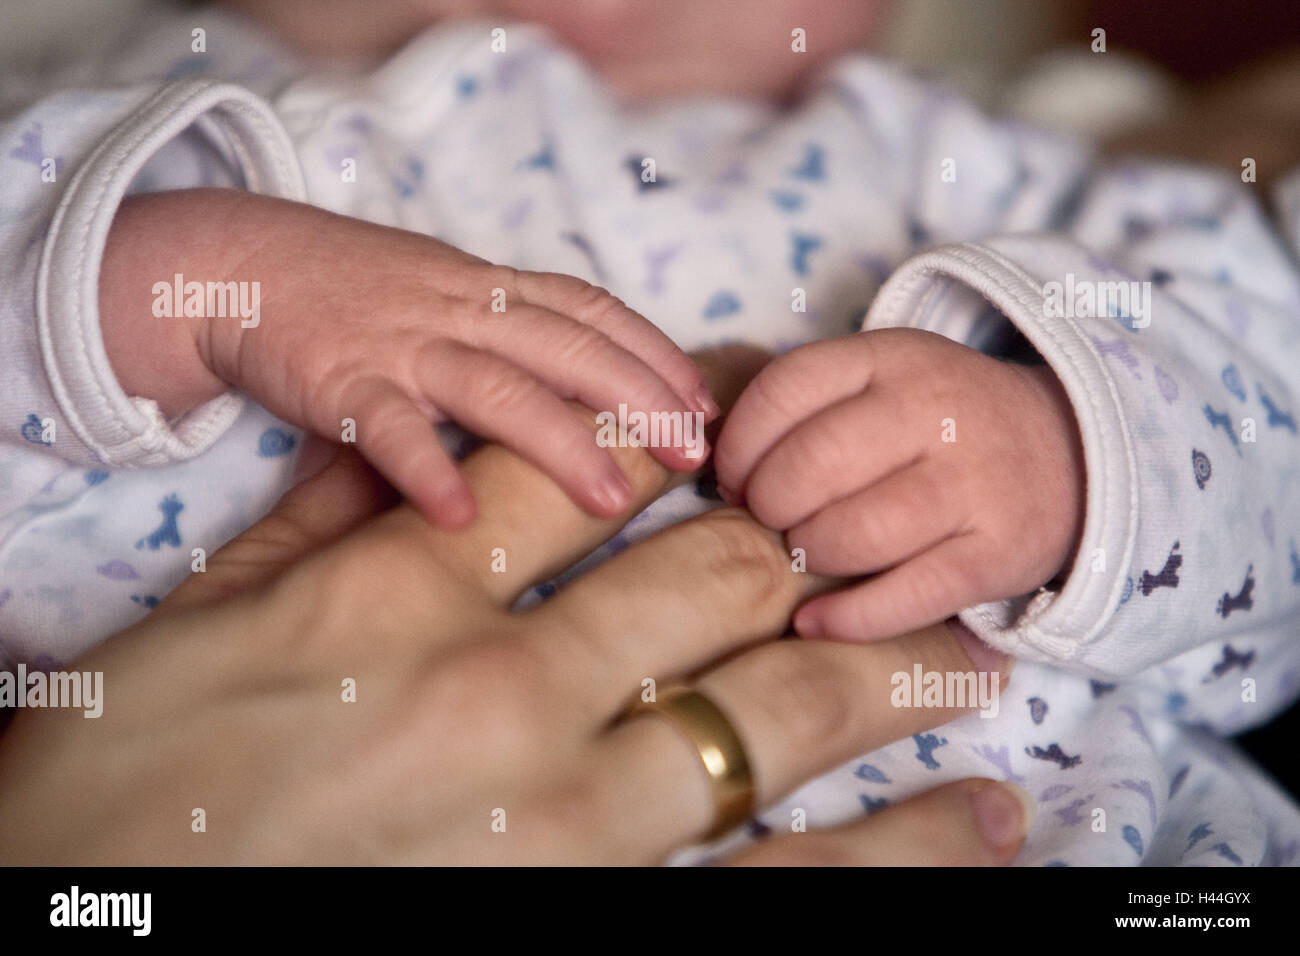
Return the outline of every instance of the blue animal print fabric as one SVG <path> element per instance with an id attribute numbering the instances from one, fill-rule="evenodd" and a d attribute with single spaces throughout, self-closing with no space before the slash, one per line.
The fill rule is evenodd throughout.
<path id="1" fill-rule="evenodd" d="M 680 855 L 693 863 L 806 815 L 811 827 L 847 822 L 949 780 L 976 775 L 1016 782 L 1034 797 L 1038 817 L 1019 861 L 1028 865 L 1265 865 L 1300 860 L 1300 809 L 1222 738 L 1272 718 L 1300 694 L 1300 441 L 1295 420 L 1300 393 L 1300 173 L 1284 181 L 1274 224 L 1251 187 L 1209 170 L 1144 163 L 1097 166 L 1079 143 L 983 116 L 964 100 L 895 66 L 863 56 L 845 57 L 795 109 L 708 98 L 625 111 L 577 59 L 526 25 L 508 26 L 508 53 L 491 52 L 488 23 L 455 23 L 427 30 L 371 75 L 312 75 L 248 24 L 224 12 L 150 13 L 131 42 L 74 64 L 61 88 L 14 80 L 0 122 L 0 324 L 6 344 L 0 421 L 0 665 L 59 666 L 146 614 L 206 555 L 259 518 L 291 483 L 302 436 L 258 407 L 214 406 L 199 423 L 162 422 L 146 397 L 101 392 L 112 372 L 100 366 L 94 382 L 50 380 L 74 358 L 47 349 L 36 273 L 70 180 L 117 125 L 221 78 L 271 118 L 236 151 L 201 123 L 139 161 L 132 191 L 211 185 L 266 189 L 273 170 L 301 170 L 308 201 L 338 212 L 426 233 L 497 263 L 578 275 L 606 287 L 690 349 L 743 340 L 780 350 L 868 327 L 916 325 L 993 353 L 1027 343 L 1067 386 L 1084 439 L 1089 491 L 1087 525 L 1076 565 L 1059 587 L 963 612 L 966 625 L 1018 659 L 995 718 L 973 715 L 858 757 L 788 796 L 720 844 Z M 588 559 L 528 597 L 543 601 L 571 578 L 655 530 L 720 505 L 704 482 L 671 491 Z M 1140 284 L 1151 291 L 1149 315 L 1104 308 L 1084 317 L 1045 315 L 1044 288 L 1065 281 Z M 133 458 L 111 442 L 125 409 L 155 421 Z M 210 54 L 194 58 L 187 43 L 196 15 L 208 30 Z M 62 171 L 54 184 L 39 181 L 44 158 Z"/>

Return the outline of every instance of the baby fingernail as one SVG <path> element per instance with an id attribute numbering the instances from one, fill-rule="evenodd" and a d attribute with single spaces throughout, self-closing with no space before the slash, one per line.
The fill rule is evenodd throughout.
<path id="1" fill-rule="evenodd" d="M 477 515 L 476 503 L 468 490 L 462 486 L 457 485 L 443 491 L 438 495 L 435 510 L 441 517 L 436 523 L 450 530 L 459 530 L 469 525 Z"/>
<path id="2" fill-rule="evenodd" d="M 797 614 L 793 622 L 795 631 L 802 637 L 816 639 L 824 636 L 824 629 L 821 622 L 811 614 Z"/>
<path id="3" fill-rule="evenodd" d="M 627 507 L 633 495 L 633 489 L 627 478 L 621 472 L 607 476 L 595 489 L 593 494 L 601 505 L 608 510 L 618 512 Z"/>
<path id="4" fill-rule="evenodd" d="M 684 443 L 680 450 L 682 458 L 696 467 L 707 458 L 710 450 L 709 442 L 702 434 L 698 434 L 693 441 Z"/>
<path id="5" fill-rule="evenodd" d="M 1015 784 L 988 782 L 971 792 L 970 798 L 976 829 L 986 844 L 995 849 L 1004 849 L 1019 843 L 1031 828 L 1035 815 L 1034 804 L 1029 794 Z"/>
<path id="6" fill-rule="evenodd" d="M 946 623 L 955 638 L 972 662 L 978 672 L 1004 673 L 1009 671 L 1011 662 L 1010 656 L 988 645 L 956 617 L 949 619 Z"/>
<path id="7" fill-rule="evenodd" d="M 696 391 L 693 396 L 692 403 L 696 410 L 705 414 L 707 420 L 711 421 L 719 415 L 721 411 L 708 389 L 702 385 Z"/>

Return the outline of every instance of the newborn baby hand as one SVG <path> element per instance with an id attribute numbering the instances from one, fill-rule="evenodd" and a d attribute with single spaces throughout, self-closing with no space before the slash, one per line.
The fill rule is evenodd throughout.
<path id="1" fill-rule="evenodd" d="M 1085 474 L 1081 444 L 1070 403 L 1051 369 L 1005 363 L 933 333 L 910 329 L 884 329 L 804 346 L 779 357 L 760 372 L 736 403 L 716 443 L 715 466 L 724 498 L 747 505 L 764 525 L 787 532 L 788 547 L 804 549 L 808 571 L 832 576 L 871 576 L 852 587 L 808 601 L 796 614 L 795 627 L 803 636 L 865 641 L 891 637 L 945 618 L 973 604 L 1020 595 L 1054 579 L 1070 562 L 1082 530 Z"/>
<path id="2" fill-rule="evenodd" d="M 329 213 L 310 206 L 225 190 L 193 190 L 129 198 L 116 215 L 101 275 L 101 322 L 110 359 L 126 392 L 153 398 L 172 416 L 229 386 L 242 390 L 279 417 L 334 441 L 354 439 L 361 454 L 429 519 L 448 528 L 466 525 L 476 514 L 470 492 L 431 424 L 448 419 L 511 448 L 549 474 L 584 510 L 611 517 L 631 503 L 632 489 L 609 454 L 563 404 L 570 399 L 616 414 L 620 403 L 637 412 L 718 413 L 696 367 L 662 332 L 610 295 L 574 277 L 519 271 L 491 264 L 429 237 Z M 174 272 L 199 282 L 257 281 L 260 299 L 256 323 L 229 316 L 157 318 L 142 295 L 158 280 L 170 283 Z M 651 451 L 663 465 L 682 471 L 696 468 L 706 450 L 702 438 L 696 448 L 660 447 Z M 169 361 L 141 355 L 142 344 L 171 356 Z M 167 340 L 179 327 L 191 336 L 189 344 Z"/>

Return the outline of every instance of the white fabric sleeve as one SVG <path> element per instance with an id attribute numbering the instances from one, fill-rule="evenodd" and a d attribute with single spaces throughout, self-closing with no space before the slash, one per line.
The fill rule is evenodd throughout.
<path id="1" fill-rule="evenodd" d="M 117 207 L 141 169 L 164 147 L 175 146 L 182 135 L 205 142 L 209 153 L 222 157 L 237 183 L 250 190 L 296 200 L 305 199 L 305 186 L 292 144 L 268 104 L 240 86 L 204 79 L 119 89 L 63 91 L 0 120 L 0 142 L 18 145 L 0 154 L 0 215 L 5 221 L 0 246 L 0 336 L 8 344 L 0 400 L 1 441 L 48 452 L 71 462 L 121 468 L 159 466 L 193 457 L 207 449 L 234 420 L 244 399 L 228 393 L 169 423 L 152 400 L 124 394 L 108 362 L 98 325 L 98 277 L 103 248 Z"/>
<path id="2" fill-rule="evenodd" d="M 1070 397 L 1082 437 L 1087 469 L 1086 518 L 1078 556 L 1060 588 L 968 609 L 961 618 L 987 642 L 1014 655 L 1099 675 L 1126 676 L 1203 644 L 1254 638 L 1280 647 L 1300 645 L 1300 435 L 1300 278 L 1293 257 L 1246 186 L 1221 173 L 1178 166 L 1132 165 L 1101 173 L 1087 186 L 1071 224 L 1059 233 L 1009 235 L 930 249 L 910 259 L 886 282 L 866 318 L 865 329 L 912 325 L 963 339 L 973 327 L 965 318 L 992 307 L 1021 333 L 1057 374 Z M 1139 296 L 1123 308 L 1122 287 Z"/>

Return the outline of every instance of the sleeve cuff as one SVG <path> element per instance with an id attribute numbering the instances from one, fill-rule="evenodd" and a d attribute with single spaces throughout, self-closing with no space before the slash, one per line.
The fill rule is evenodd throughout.
<path id="1" fill-rule="evenodd" d="M 115 128 L 96 147 L 68 185 L 48 230 L 38 272 L 36 312 L 42 356 L 54 395 L 75 434 L 108 466 L 121 468 L 154 467 L 192 458 L 208 449 L 233 422 L 244 405 L 243 397 L 231 391 L 168 423 L 153 400 L 126 396 L 112 371 L 103 345 L 98 316 L 98 282 L 103 250 L 115 212 L 136 174 L 163 145 L 197 122 L 224 141 L 249 190 L 298 201 L 306 200 L 306 189 L 292 143 L 270 106 L 240 86 L 209 81 L 181 81 L 162 88 Z"/>
<path id="2" fill-rule="evenodd" d="M 1087 473 L 1086 518 L 1078 554 L 1062 588 L 967 608 L 959 618 L 989 644 L 1016 657 L 1056 664 L 1071 662 L 1077 667 L 1102 673 L 1108 669 L 1097 666 L 1094 644 L 1120 604 L 1136 543 L 1138 502 L 1137 464 L 1120 392 L 1091 340 L 1073 319 L 1045 316 L 1043 286 L 1007 256 L 985 244 L 966 243 L 936 247 L 907 261 L 882 287 L 864 322 L 864 328 L 915 327 L 953 336 L 952 308 L 961 316 L 974 313 L 974 303 L 993 305 L 1017 327 L 1059 377 L 1074 408 L 1082 438 Z M 1083 256 L 1067 240 L 1035 235 L 1031 241 L 1063 246 L 1055 252 Z M 1095 570 L 1097 554 L 1104 556 L 1104 570 Z M 957 321 L 957 329 L 970 323 Z"/>

